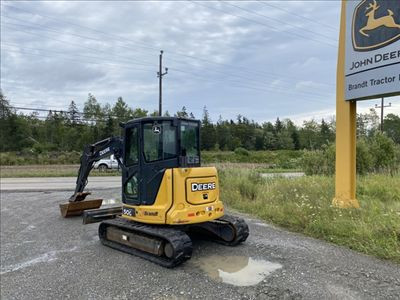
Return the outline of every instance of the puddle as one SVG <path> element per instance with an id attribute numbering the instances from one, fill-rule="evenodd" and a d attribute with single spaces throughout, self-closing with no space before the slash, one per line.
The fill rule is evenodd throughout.
<path id="1" fill-rule="evenodd" d="M 250 286 L 255 285 L 262 281 L 267 276 L 278 269 L 283 268 L 281 264 L 271 262 L 259 259 L 254 259 L 250 257 L 240 256 L 221 256 L 215 255 L 197 259 L 194 263 L 216 281 L 238 286 Z"/>
<path id="2" fill-rule="evenodd" d="M 102 205 L 109 205 L 121 203 L 121 201 L 116 199 L 110 198 L 112 199 L 105 199 L 102 201 Z"/>
<path id="3" fill-rule="evenodd" d="M 272 227 L 269 225 L 264 223 L 256 222 L 258 223 L 253 223 L 256 225 L 262 227 Z"/>

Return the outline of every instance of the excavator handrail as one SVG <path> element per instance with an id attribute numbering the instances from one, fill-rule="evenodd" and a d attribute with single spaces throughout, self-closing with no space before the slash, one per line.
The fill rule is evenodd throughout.
<path id="1" fill-rule="evenodd" d="M 69 202 L 75 202 L 84 200 L 88 193 L 83 193 L 83 191 L 86 186 L 88 182 L 88 176 L 93 167 L 94 163 L 99 160 L 112 154 L 114 154 L 114 156 L 117 160 L 120 167 L 121 167 L 124 171 L 125 167 L 120 158 L 122 154 L 123 141 L 121 137 L 110 137 L 105 139 L 89 145 L 85 146 L 83 153 L 80 159 L 80 166 L 76 183 L 75 191 L 73 195 L 69 198 Z"/>

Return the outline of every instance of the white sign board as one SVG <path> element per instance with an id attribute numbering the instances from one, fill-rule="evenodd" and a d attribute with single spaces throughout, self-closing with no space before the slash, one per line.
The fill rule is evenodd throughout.
<path id="1" fill-rule="evenodd" d="M 345 96 L 345 100 L 361 100 L 383 96 L 396 95 L 400 94 L 400 0 L 359 0 L 355 1 L 346 1 L 346 31 Z"/>

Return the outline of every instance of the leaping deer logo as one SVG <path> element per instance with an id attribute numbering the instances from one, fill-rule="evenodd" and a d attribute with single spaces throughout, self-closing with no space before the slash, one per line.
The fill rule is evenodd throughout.
<path id="1" fill-rule="evenodd" d="M 381 7 L 377 4 L 376 0 L 374 0 L 373 3 L 369 3 L 369 5 L 366 9 L 367 13 L 365 14 L 368 18 L 366 26 L 365 26 L 358 31 L 363 35 L 367 37 L 370 35 L 364 32 L 367 31 L 373 30 L 381 26 L 384 26 L 390 28 L 399 28 L 400 30 L 400 25 L 395 22 L 394 17 L 393 18 L 394 14 L 391 9 L 387 9 L 388 13 L 388 15 L 379 18 L 375 18 L 375 12 Z"/>

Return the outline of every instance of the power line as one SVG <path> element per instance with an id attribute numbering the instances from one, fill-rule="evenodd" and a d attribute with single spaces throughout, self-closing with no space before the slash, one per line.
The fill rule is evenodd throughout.
<path id="1" fill-rule="evenodd" d="M 305 20 L 316 24 L 328 28 L 337 32 L 338 30 L 338 28 L 336 28 L 327 24 L 320 22 L 317 21 L 299 14 L 297 14 L 289 10 L 287 10 L 279 6 L 276 6 L 261 0 L 255 0 L 257 1 L 260 3 L 261 3 L 266 6 L 272 7 L 279 10 L 283 11 L 291 15 L 301 18 Z"/>
<path id="2" fill-rule="evenodd" d="M 8 107 L 17 110 L 33 111 L 40 112 L 44 112 L 69 115 L 71 114 L 71 111 L 61 110 L 56 110 L 46 109 L 36 108 L 18 107 L 9 105 Z M 84 117 L 85 113 L 77 111 L 74 111 L 74 113 L 80 115 L 84 118 L 82 121 L 89 121 L 98 122 L 98 121 L 102 122 L 106 122 L 107 120 L 96 118 L 98 119 L 94 119 L 92 118 L 88 119 Z M 112 114 L 105 114 L 105 118 L 110 117 L 118 118 L 121 116 L 117 116 Z M 48 118 L 48 116 L 36 116 L 34 117 L 41 118 Z"/>
<path id="3" fill-rule="evenodd" d="M 96 49 L 82 45 L 82 44 L 75 43 L 68 41 L 57 39 L 53 37 L 50 37 L 46 36 L 36 33 L 30 31 L 26 31 L 18 28 L 14 28 L 12 29 L 18 31 L 32 35 L 38 36 L 43 38 L 47 38 L 61 43 L 66 44 L 72 45 L 87 49 L 93 51 L 98 52 L 102 52 L 108 54 L 110 53 L 104 50 Z M 134 61 L 141 64 L 141 65 L 154 67 L 154 65 L 152 62 L 137 60 L 136 58 Z M 2 22 L 6 24 L 6 28 L 8 25 L 17 26 L 27 26 L 23 24 L 18 24 L 6 22 Z M 122 57 L 121 55 L 115 54 L 113 52 L 113 56 Z M 131 58 L 124 57 L 128 59 L 132 62 Z M 63 32 L 58 32 L 61 33 Z"/>
<path id="4" fill-rule="evenodd" d="M 227 75 L 233 77 L 243 78 L 244 79 L 254 81 L 258 81 L 263 84 L 265 83 L 262 81 L 247 77 L 233 73 L 228 73 L 221 71 L 215 70 L 211 70 L 211 72 L 220 73 L 218 74 Z M 96 49 L 91 48 L 83 46 L 79 44 L 69 42 L 57 39 L 52 38 L 53 40 L 61 42 L 65 44 L 69 44 L 79 46 L 77 47 L 81 47 L 94 51 L 99 52 L 99 51 L 96 51 Z M 15 30 L 30 34 L 43 37 L 41 35 L 19 29 Z M 118 57 L 121 57 L 130 61 L 130 58 L 119 55 L 115 55 Z M 148 62 L 145 64 L 137 62 L 134 64 L 137 64 L 147 66 Z M 6 26 L 10 24 L 14 25 L 18 25 L 20 24 L 16 24 L 5 22 L 3 23 L 6 23 Z M 274 79 L 278 79 L 272 75 L 268 75 L 268 76 L 273 78 Z M 102 51 L 100 50 L 100 52 L 106 53 L 108 53 L 106 51 Z M 279 78 L 279 80 L 284 81 L 286 81 L 281 79 L 283 78 Z M 57 31 L 61 34 L 63 32 Z M 173 59 L 169 59 L 173 61 L 175 60 Z M 22 26 L 27 26 L 25 25 L 20 25 Z"/>
<path id="5" fill-rule="evenodd" d="M 102 52 L 107 53 L 106 51 L 101 50 L 92 48 L 82 45 L 70 42 L 64 41 L 58 39 L 50 38 L 56 41 L 61 42 L 65 44 L 75 45 L 76 46 L 88 49 L 94 51 L 98 52 Z M 130 63 L 145 66 L 155 67 L 153 66 L 155 65 L 150 62 L 144 61 L 140 61 L 136 60 Z M 19 29 L 15 29 L 15 30 L 34 35 L 44 37 L 44 36 L 27 31 L 26 31 Z M 6 24 L 6 26 L 10 25 L 17 26 L 23 26 L 27 27 L 26 25 L 20 24 L 11 23 L 7 22 L 2 22 Z M 58 33 L 64 33 L 60 31 L 59 31 L 51 30 Z M 66 34 L 71 35 L 73 35 L 74 34 L 68 33 Z M 82 38 L 84 37 L 82 36 L 78 36 Z M 117 55 L 115 56 L 119 56 L 121 55 Z"/>
<path id="6" fill-rule="evenodd" d="M 231 6 L 249 13 L 254 15 L 262 17 L 268 20 L 272 20 L 277 22 L 291 26 L 313 34 L 318 35 L 327 39 L 332 40 L 332 37 L 313 31 L 303 27 L 285 22 L 280 19 L 274 18 L 257 12 L 229 3 L 225 1 L 220 0 L 218 0 L 226 5 L 227 5 Z M 336 42 L 337 42 L 337 40 L 333 40 Z"/>
<path id="7" fill-rule="evenodd" d="M 130 67 L 125 65 L 112 63 L 98 62 L 84 61 L 66 57 L 63 59 L 86 64 L 102 65 L 106 65 L 115 66 L 131 69 L 137 71 L 155 72 L 153 70 L 137 68 L 135 67 Z M 23 49 L 17 49 L 20 51 L 10 50 L 6 50 L 3 52 L 9 52 L 20 53 L 30 55 L 38 56 L 43 57 L 47 57 L 45 56 L 40 54 L 27 52 Z M 34 48 L 26 48 L 28 49 L 47 52 L 55 52 L 56 55 L 67 55 L 69 54 L 58 52 L 60 51 L 56 51 Z M 98 59 L 99 57 L 84 56 L 80 55 L 74 55 L 76 56 L 90 58 L 94 59 Z M 52 57 L 46 56 L 50 59 Z M 7 47 L 7 43 L 2 43 L 5 44 Z M 12 46 L 14 45 L 9 44 Z"/>
<path id="8" fill-rule="evenodd" d="M 233 83 L 235 88 L 239 87 L 244 88 L 261 91 L 266 91 L 279 92 L 289 94 L 294 94 L 289 91 L 284 89 L 263 87 L 263 88 L 245 85 L 240 82 L 231 82 L 222 80 L 221 82 Z M 37 56 L 44 57 L 44 55 L 33 53 L 26 52 L 24 49 L 18 49 L 21 51 L 6 50 L 6 52 L 13 52 L 20 53 Z M 307 92 L 296 92 L 296 95 L 301 94 L 309 96 L 309 95 L 319 97 L 327 97 L 324 95 Z M 67 54 L 56 51 L 27 47 L 27 49 L 36 50 L 47 52 L 55 52 L 59 55 L 67 55 Z M 135 70 L 143 70 L 143 69 L 133 68 L 125 65 L 121 65 L 112 63 L 104 63 L 103 61 L 102 65 L 106 64 L 114 66 L 118 66 Z M 200 78 L 197 74 L 175 68 L 171 68 L 169 69 L 184 73 L 189 74 L 198 78 Z M 78 60 L 74 59 L 68 58 L 62 58 L 68 60 L 94 64 L 100 64 L 95 62 L 80 61 Z M 201 79 L 211 82 L 216 82 L 221 80 L 216 79 L 204 78 L 200 76 Z M 247 79 L 252 80 L 252 79 L 237 75 L 231 75 L 234 77 L 243 78 Z M 78 55 L 78 56 L 92 58 L 97 59 L 100 57 L 93 57 Z M 307 99 L 307 101 L 313 101 L 311 99 Z M 319 101 L 314 101 L 312 102 L 317 102 L 324 103 Z M 144 69 L 144 71 L 148 71 L 150 70 Z M 7 45 L 9 43 L 2 43 Z"/>
<path id="9" fill-rule="evenodd" d="M 263 84 L 266 82 L 255 79 L 247 77 L 233 73 L 228 73 L 221 71 L 213 69 L 211 72 L 220 73 L 218 74 L 227 75 L 233 77 L 242 78 L 248 80 L 261 82 L 259 83 Z M 98 50 L 88 47 L 82 46 L 82 45 L 61 40 L 52 38 L 54 40 L 65 44 L 69 44 L 88 49 L 92 51 L 101 52 L 108 54 L 108 52 L 106 51 Z M 123 58 L 125 60 L 129 61 L 129 63 L 133 63 L 129 57 L 118 55 L 113 55 L 115 56 Z M 26 33 L 34 35 L 43 37 L 42 35 L 36 34 L 32 32 L 16 29 L 17 30 Z M 147 66 L 147 64 L 137 63 L 133 64 L 137 64 Z M 276 77 L 270 75 L 268 75 L 274 79 L 276 79 Z M 171 60 L 176 61 L 178 61 L 173 59 L 169 58 Z M 280 78 L 281 81 L 286 82 Z M 8 23 L 6 22 L 6 24 L 10 24 Z"/>
<path id="10" fill-rule="evenodd" d="M 228 73 L 221 71 L 220 71 L 213 69 L 212 72 L 219 73 L 225 75 L 236 77 L 240 77 L 249 80 L 254 81 L 254 79 L 252 78 L 244 77 L 244 76 L 232 73 Z M 90 48 L 82 45 L 61 40 L 51 37 L 51 39 L 57 41 L 61 42 L 65 44 L 69 44 L 74 45 L 98 52 L 96 49 Z M 281 75 L 271 75 L 265 72 L 253 71 L 252 73 L 256 74 L 256 73 L 265 75 L 274 79 L 278 79 L 277 78 L 276 76 L 280 76 Z M 34 35 L 43 37 L 42 35 L 36 34 L 32 32 L 26 31 L 19 29 L 15 29 L 15 30 Z M 18 24 L 6 22 L 2 22 L 7 24 L 6 25 L 6 26 L 10 24 L 14 26 L 20 25 L 21 26 L 28 27 L 27 25 L 23 24 Z M 66 33 L 59 31 L 51 29 L 49 29 L 50 31 L 63 34 L 69 34 L 71 33 Z M 147 66 L 151 62 L 143 62 L 142 60 L 143 65 Z M 46 27 L 38 24 L 33 24 L 34 26 L 39 27 Z M 132 50 L 130 49 L 132 48 L 119 45 L 117 46 L 120 47 L 126 48 Z M 176 60 L 172 58 L 169 58 L 170 60 L 175 61 L 181 63 L 179 60 Z M 232 65 L 222 64 L 221 65 L 227 66 L 232 68 Z M 116 55 L 119 57 L 130 59 L 122 56 L 120 55 Z M 79 36 L 80 38 L 84 38 L 84 36 L 80 35 Z M 281 76 L 279 80 L 284 81 Z M 106 51 L 103 51 L 99 50 L 102 52 L 107 53 Z M 245 71 L 249 74 L 250 72 Z M 20 19 L 12 18 L 18 20 Z M 91 39 L 93 38 L 89 37 L 87 37 Z M 100 39 L 96 39 L 94 40 L 98 40 Z M 260 82 L 263 83 L 264 85 L 264 82 Z M 50 37 L 45 37 L 48 38 Z"/>
<path id="11" fill-rule="evenodd" d="M 246 77 L 240 76 L 239 76 L 236 74 L 229 74 L 229 76 L 237 77 L 239 78 L 243 78 L 245 79 L 254 81 L 254 79 Z M 266 89 L 250 87 L 242 85 L 241 86 L 241 87 L 248 88 L 256 89 L 260 90 L 264 90 Z M 323 95 L 319 95 L 310 93 L 307 94 L 314 95 L 315 95 L 319 97 L 323 97 Z M 100 57 L 90 57 L 88 58 L 100 59 Z M 274 92 L 279 91 L 279 89 L 273 89 Z M 224 72 L 218 72 L 225 75 L 226 74 L 228 74 Z M 96 49 L 88 48 L 91 50 L 95 50 Z M 185 73 L 191 74 L 193 74 L 189 72 L 187 72 Z M 240 85 L 236 85 L 236 87 L 240 87 Z M 47 50 L 40 50 L 43 51 L 49 51 Z M 263 82 L 259 82 L 263 84 L 265 83 Z M 306 93 L 304 92 L 299 92 L 302 93 Z M 100 39 L 96 39 L 94 40 L 98 40 Z M 82 39 L 82 36 L 78 36 L 81 37 Z M 287 92 L 286 89 L 285 92 Z M 60 53 L 63 54 L 65 53 Z M 19 23 L 18 25 L 20 25 Z M 87 55 L 86 57 L 88 57 Z M 136 68 L 135 70 L 137 70 Z M 214 79 L 213 81 L 215 81 Z M 297 93 L 299 93 L 298 91 Z"/>
<path id="12" fill-rule="evenodd" d="M 247 69 L 246 73 L 247 72 L 262 74 L 269 74 L 265 72 L 256 71 L 252 69 L 241 66 L 233 66 L 229 64 L 212 61 L 208 59 L 186 54 L 181 52 L 170 49 L 166 50 L 171 54 L 188 58 L 205 62 L 207 63 L 219 65 L 232 68 L 240 69 L 241 73 L 242 72 Z M 46 18 L 53 19 L 60 23 L 70 24 L 78 27 L 88 29 L 92 31 L 98 32 L 102 34 L 110 37 L 115 40 L 121 41 L 123 39 L 119 36 L 114 34 L 107 33 L 103 31 L 71 22 L 63 21 L 58 18 L 45 15 L 37 13 L 33 13 L 30 11 L 20 8 L 15 7 L 7 4 L 7 7 L 26 12 L 32 15 L 38 15 Z M 132 43 L 137 46 L 159 51 L 157 50 L 160 49 L 153 46 L 149 46 L 149 44 L 143 43 L 134 42 L 123 37 L 124 42 Z M 281 76 L 281 75 L 268 72 L 272 75 Z M 13 18 L 20 21 L 26 23 L 26 20 L 21 20 Z M 132 49 L 125 46 L 119 46 L 125 48 Z M 98 39 L 94 39 L 98 41 L 103 41 Z M 285 75 L 287 78 L 291 78 L 289 76 Z M 40 25 L 34 24 L 37 26 L 44 26 Z M 68 32 L 63 34 L 69 34 Z"/>
<path id="13" fill-rule="evenodd" d="M 297 33 L 286 31 L 280 31 L 279 28 L 258 21 L 239 15 L 224 11 L 224 10 L 219 8 L 208 6 L 193 0 L 186 0 L 193 3 L 207 8 L 210 9 L 222 12 L 225 14 L 229 15 L 246 20 L 250 22 L 258 24 L 276 32 L 288 34 L 296 36 L 307 40 L 311 40 L 331 47 L 337 47 L 337 46 L 326 42 L 308 37 Z"/>
<path id="14" fill-rule="evenodd" d="M 259 91 L 266 92 L 266 91 L 270 92 L 274 92 L 285 93 L 285 94 L 297 96 L 303 94 L 303 96 L 308 96 L 310 95 L 316 97 L 327 97 L 325 96 L 321 96 L 313 94 L 309 94 L 305 92 L 292 92 L 287 90 L 270 87 L 258 87 L 245 85 L 240 82 L 235 81 L 237 82 L 230 82 L 232 83 L 234 88 L 242 88 Z M 203 80 L 215 83 L 215 82 L 222 81 L 220 80 L 211 80 L 207 78 L 181 70 L 172 68 L 169 69 L 194 76 L 201 80 Z M 324 104 L 328 103 L 316 100 L 315 100 L 308 98 L 304 98 L 301 100 L 307 101 L 316 102 Z"/>

